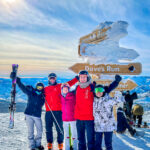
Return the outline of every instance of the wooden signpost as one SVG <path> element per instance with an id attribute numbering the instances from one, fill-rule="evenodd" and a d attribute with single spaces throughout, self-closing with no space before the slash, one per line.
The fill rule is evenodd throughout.
<path id="1" fill-rule="evenodd" d="M 116 91 L 121 91 L 132 90 L 137 87 L 137 85 L 134 81 L 130 80 L 128 80 L 124 83 L 125 82 L 120 82 L 118 86 L 115 90 Z M 109 86 L 112 82 L 112 80 L 95 80 L 97 84 L 101 84 L 105 86 Z"/>
<path id="2" fill-rule="evenodd" d="M 85 63 L 78 63 L 69 68 L 71 70 L 75 72 L 75 73 L 79 73 L 81 70 L 85 70 L 92 74 L 108 74 L 112 75 L 116 74 L 129 75 L 137 75 L 141 73 L 142 69 L 142 67 L 140 63 L 136 63 L 124 64 L 125 65 L 121 64 L 122 65 L 118 64 L 107 64 L 91 65 L 87 63 L 83 64 Z"/>
<path id="3" fill-rule="evenodd" d="M 80 41 L 78 48 L 78 53 L 80 57 L 81 55 L 80 46 L 82 43 L 93 44 L 98 44 L 98 43 L 107 39 L 107 35 L 106 34 L 107 30 L 108 30 L 112 27 L 107 27 L 109 28 L 97 29 L 95 30 L 91 33 L 80 38 L 79 43 Z M 84 49 L 83 48 L 82 53 L 84 53 Z"/>
<path id="4" fill-rule="evenodd" d="M 121 64 L 105 64 L 91 65 L 87 63 L 77 63 L 75 64 L 69 68 L 69 69 L 78 74 L 81 70 L 85 70 L 89 72 L 89 74 L 93 74 L 91 75 L 93 79 L 94 80 L 98 83 L 96 84 L 109 85 L 110 85 L 112 81 L 113 80 L 100 80 L 100 76 L 103 75 L 113 75 L 117 74 L 124 75 L 137 75 L 141 73 L 142 71 L 142 67 L 141 63 L 137 63 Z M 107 34 L 108 30 L 112 31 L 112 26 L 108 26 L 101 29 L 98 29 L 98 28 L 90 33 L 80 38 L 79 42 L 78 51 L 79 57 L 82 54 L 86 53 L 86 46 L 85 48 L 83 44 L 82 50 L 81 48 L 81 44 L 85 43 L 86 44 L 95 44 L 95 45 L 101 42 L 110 38 Z M 127 80 L 124 84 L 124 82 L 120 82 L 119 86 L 114 90 L 119 91 L 131 90 L 138 86 L 137 85 L 137 84 L 131 80 Z"/>

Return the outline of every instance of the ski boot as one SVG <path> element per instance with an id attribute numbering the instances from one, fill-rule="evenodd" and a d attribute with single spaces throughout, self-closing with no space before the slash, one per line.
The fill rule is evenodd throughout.
<path id="1" fill-rule="evenodd" d="M 59 150 L 63 150 L 63 143 L 59 144 L 58 143 L 58 148 Z"/>
<path id="2" fill-rule="evenodd" d="M 134 136 L 136 132 L 136 130 L 134 129 L 133 129 L 129 130 L 129 131 L 132 137 L 133 136 Z"/>
<path id="3" fill-rule="evenodd" d="M 48 150 L 52 150 L 53 146 L 52 147 L 52 143 L 49 143 L 47 144 Z"/>
<path id="4" fill-rule="evenodd" d="M 37 146 L 36 150 L 44 150 L 44 147 L 42 145 L 38 147 Z"/>

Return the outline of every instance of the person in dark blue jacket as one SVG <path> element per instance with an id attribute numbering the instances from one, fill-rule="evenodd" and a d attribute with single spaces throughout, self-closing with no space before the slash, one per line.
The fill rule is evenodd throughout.
<path id="1" fill-rule="evenodd" d="M 121 134 L 123 134 L 126 130 L 127 128 L 128 130 L 131 135 L 131 136 L 135 136 L 134 135 L 136 132 L 136 130 L 131 127 L 128 122 L 125 116 L 125 115 L 123 110 L 120 106 L 117 111 L 117 132 Z"/>
<path id="2" fill-rule="evenodd" d="M 25 118 L 28 129 L 28 133 L 29 147 L 31 150 L 44 150 L 44 148 L 41 144 L 42 135 L 43 131 L 42 121 L 41 118 L 42 108 L 45 102 L 44 89 L 44 85 L 41 83 L 37 83 L 35 88 L 34 88 L 31 86 L 30 85 L 26 86 L 22 83 L 20 78 L 18 76 L 17 79 L 17 84 L 22 91 L 28 96 L 27 106 L 24 113 L 25 113 Z M 34 134 L 34 124 L 36 127 L 37 134 L 35 137 Z M 14 73 L 11 73 L 10 77 L 13 78 L 14 75 L 15 77 Z"/>

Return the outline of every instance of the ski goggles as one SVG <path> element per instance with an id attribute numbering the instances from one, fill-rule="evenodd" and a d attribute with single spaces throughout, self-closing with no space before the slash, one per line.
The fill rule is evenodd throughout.
<path id="1" fill-rule="evenodd" d="M 41 90 L 45 87 L 42 86 L 37 86 L 36 89 Z"/>
<path id="2" fill-rule="evenodd" d="M 99 93 L 97 92 L 103 93 L 105 91 L 104 88 L 100 87 L 96 88 L 95 89 L 95 93 Z"/>

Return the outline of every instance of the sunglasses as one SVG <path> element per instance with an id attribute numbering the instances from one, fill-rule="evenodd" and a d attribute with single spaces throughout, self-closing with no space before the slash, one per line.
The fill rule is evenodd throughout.
<path id="1" fill-rule="evenodd" d="M 38 86 L 36 87 L 38 90 L 42 90 L 43 88 L 43 86 Z"/>
<path id="2" fill-rule="evenodd" d="M 95 88 L 95 93 L 99 93 L 97 92 L 103 93 L 105 91 L 104 88 L 98 87 L 99 88 Z"/>

